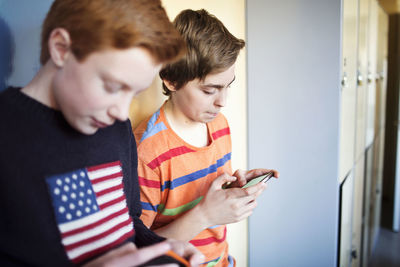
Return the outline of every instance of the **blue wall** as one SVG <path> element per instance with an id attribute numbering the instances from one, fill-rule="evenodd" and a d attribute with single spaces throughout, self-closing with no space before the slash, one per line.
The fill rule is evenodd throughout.
<path id="1" fill-rule="evenodd" d="M 0 91 L 4 89 L 7 85 L 22 86 L 26 85 L 33 77 L 40 67 L 39 59 L 40 55 L 40 42 L 41 26 L 47 12 L 51 5 L 52 0 L 42 0 L 38 1 L 26 0 L 0 0 L 0 87 Z"/>

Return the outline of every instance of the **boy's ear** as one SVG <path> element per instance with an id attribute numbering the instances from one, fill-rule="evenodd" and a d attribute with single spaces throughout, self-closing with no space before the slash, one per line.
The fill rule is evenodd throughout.
<path id="1" fill-rule="evenodd" d="M 163 82 L 167 88 L 171 91 L 176 91 L 176 89 L 174 85 L 169 81 L 164 79 Z"/>
<path id="2" fill-rule="evenodd" d="M 50 56 L 55 65 L 59 67 L 62 67 L 71 52 L 70 50 L 71 44 L 71 40 L 68 31 L 62 28 L 55 28 L 51 33 L 48 40 L 48 47 Z"/>

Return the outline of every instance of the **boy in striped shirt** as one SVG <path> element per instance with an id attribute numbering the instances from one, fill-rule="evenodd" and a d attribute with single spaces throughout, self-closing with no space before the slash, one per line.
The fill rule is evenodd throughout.
<path id="1" fill-rule="evenodd" d="M 235 266 L 234 259 L 228 255 L 228 245 L 226 241 L 226 224 L 236 222 L 247 218 L 256 206 L 256 198 L 266 188 L 263 183 L 244 189 L 240 188 L 247 181 L 270 170 L 258 169 L 247 171 L 237 170 L 232 177 L 231 162 L 231 142 L 229 126 L 226 119 L 220 112 L 225 103 L 228 88 L 235 78 L 235 63 L 240 50 L 244 47 L 245 43 L 231 34 L 218 19 L 204 10 L 184 10 L 174 19 L 174 24 L 187 43 L 187 52 L 182 60 L 166 66 L 160 71 L 164 92 L 169 98 L 160 109 L 136 128 L 135 135 L 138 146 L 138 171 L 143 211 L 141 218 L 145 224 L 161 236 L 188 241 L 197 247 L 206 257 L 205 266 Z M 233 184 L 230 189 L 222 189 L 223 185 L 229 182 Z M 274 171 L 274 176 L 278 177 L 278 173 Z"/>

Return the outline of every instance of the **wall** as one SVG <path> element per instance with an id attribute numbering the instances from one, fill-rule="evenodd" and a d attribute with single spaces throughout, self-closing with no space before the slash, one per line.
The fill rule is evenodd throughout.
<path id="1" fill-rule="evenodd" d="M 340 98 L 341 1 L 301 0 L 293 1 L 247 0 L 248 71 L 248 108 L 249 168 L 264 167 L 275 168 L 280 171 L 281 176 L 278 180 L 270 182 L 266 192 L 260 198 L 257 209 L 249 220 L 249 254 L 251 267 L 264 266 L 336 266 L 338 217 L 338 163 Z"/>
<path id="2" fill-rule="evenodd" d="M 40 67 L 39 59 L 40 51 L 40 35 L 42 22 L 52 2 L 51 0 L 44 0 L 35 2 L 35 4 L 28 0 L 8 1 L 4 0 L 0 0 L 0 66 L 0 91 L 4 88 L 6 84 L 17 86 L 24 86 L 29 82 Z"/>

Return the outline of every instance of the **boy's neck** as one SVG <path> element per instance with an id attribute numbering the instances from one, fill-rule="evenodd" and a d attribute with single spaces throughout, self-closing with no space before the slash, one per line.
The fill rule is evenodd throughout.
<path id="1" fill-rule="evenodd" d="M 207 124 L 202 122 L 197 122 L 193 121 L 186 117 L 180 109 L 173 104 L 173 100 L 169 99 L 166 103 L 164 110 L 165 115 L 168 122 L 173 131 L 182 139 L 186 142 L 196 147 L 204 147 L 208 145 L 210 140 L 208 132 Z"/>
<path id="2" fill-rule="evenodd" d="M 42 66 L 38 72 L 34 77 L 25 87 L 20 90 L 27 95 L 39 102 L 51 108 L 57 109 L 57 105 L 54 99 L 53 95 L 53 91 L 51 90 L 52 84 L 56 71 L 55 67 L 50 60 L 44 65 Z"/>

